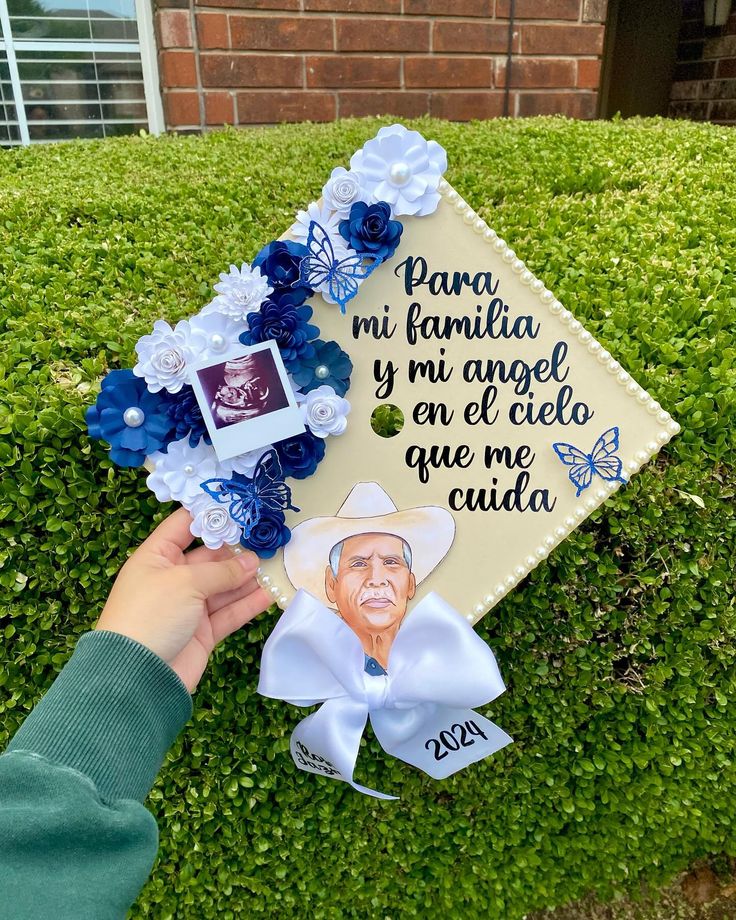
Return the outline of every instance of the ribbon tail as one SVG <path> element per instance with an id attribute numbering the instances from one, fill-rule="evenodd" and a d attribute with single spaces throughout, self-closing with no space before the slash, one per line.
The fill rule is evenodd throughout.
<path id="1" fill-rule="evenodd" d="M 361 738 L 367 721 L 368 709 L 366 704 L 347 697 L 326 700 L 319 709 L 301 721 L 292 732 L 290 747 L 292 758 L 299 769 L 346 782 L 359 792 L 381 799 L 387 800 L 396 798 L 353 782 L 353 775 Z"/>
<path id="2" fill-rule="evenodd" d="M 443 779 L 471 764 L 487 757 L 514 741 L 498 726 L 473 710 L 455 708 L 429 703 L 424 703 L 409 709 L 381 709 L 370 712 L 371 724 L 377 739 L 386 752 L 424 771 L 435 779 Z"/>

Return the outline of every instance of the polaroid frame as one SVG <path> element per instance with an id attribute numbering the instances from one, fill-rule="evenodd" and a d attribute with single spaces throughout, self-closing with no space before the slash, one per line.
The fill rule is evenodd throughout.
<path id="1" fill-rule="evenodd" d="M 221 461 L 305 432 L 305 425 L 284 365 L 275 342 L 270 340 L 253 346 L 237 345 L 217 357 L 198 362 L 189 366 L 189 380 L 192 386 L 217 457 Z M 233 423 L 225 427 L 217 428 L 213 417 L 210 402 L 199 379 L 198 371 L 224 364 L 229 361 L 266 350 L 270 352 L 288 403 L 286 407 L 272 411 L 258 417 Z"/>

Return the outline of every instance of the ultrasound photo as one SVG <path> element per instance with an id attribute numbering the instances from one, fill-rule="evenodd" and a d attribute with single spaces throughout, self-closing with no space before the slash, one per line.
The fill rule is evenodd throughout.
<path id="1" fill-rule="evenodd" d="M 204 390 L 215 427 L 219 429 L 237 423 L 256 418 L 287 407 L 288 400 L 272 354 L 270 350 L 263 350 L 199 370 L 197 374 Z"/>

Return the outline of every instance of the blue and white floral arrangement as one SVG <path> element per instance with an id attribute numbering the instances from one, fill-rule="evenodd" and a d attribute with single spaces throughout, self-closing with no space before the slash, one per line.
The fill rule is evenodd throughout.
<path id="1" fill-rule="evenodd" d="M 337 342 L 321 340 L 319 327 L 311 322 L 314 309 L 305 302 L 317 293 L 345 314 L 347 303 L 357 294 L 360 284 L 398 249 L 403 228 L 398 216 L 427 216 L 435 211 L 441 198 L 437 187 L 448 163 L 442 146 L 399 124 L 383 128 L 350 159 L 350 169 L 336 167 L 322 190 L 322 198 L 301 211 L 283 239 L 267 243 L 252 261 L 221 275 L 214 299 L 195 316 L 172 327 L 160 318 L 135 346 L 138 360 L 132 369 L 113 370 L 104 378 L 96 403 L 85 411 L 90 437 L 109 442 L 111 459 L 121 467 L 147 466 L 147 484 L 161 502 L 177 500 L 192 514 L 191 532 L 210 548 L 239 544 L 267 559 L 291 539 L 284 512 L 293 505 L 287 479 L 301 480 L 313 474 L 324 457 L 326 439 L 345 433 L 350 405 L 346 397 L 353 363 Z M 190 380 L 191 367 L 229 352 L 238 343 L 248 346 L 275 341 L 306 428 L 302 433 L 224 460 L 218 458 Z"/>

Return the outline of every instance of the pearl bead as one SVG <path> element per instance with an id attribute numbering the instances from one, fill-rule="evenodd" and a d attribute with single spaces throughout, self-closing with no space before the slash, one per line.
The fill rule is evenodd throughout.
<path id="1" fill-rule="evenodd" d="M 220 352 L 224 350 L 227 344 L 226 340 L 222 334 L 218 333 L 213 333 L 210 338 L 210 348 L 216 352 Z"/>
<path id="2" fill-rule="evenodd" d="M 322 380 L 327 378 L 330 374 L 330 369 L 325 365 L 318 365 L 315 370 L 315 375 L 318 379 Z"/>
<path id="3" fill-rule="evenodd" d="M 187 475 L 192 475 L 194 472 L 194 466 L 191 464 L 186 464 L 183 468 L 184 473 Z"/>
<path id="4" fill-rule="evenodd" d="M 412 175 L 410 166 L 404 162 L 400 161 L 392 164 L 389 170 L 389 179 L 395 186 L 402 186 L 406 184 L 410 181 Z"/>
<path id="5" fill-rule="evenodd" d="M 129 407 L 123 414 L 123 421 L 128 427 L 135 428 L 140 427 L 145 422 L 145 415 L 142 409 L 135 407 Z"/>

